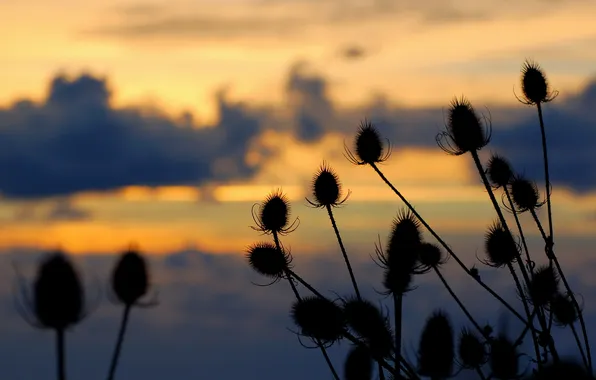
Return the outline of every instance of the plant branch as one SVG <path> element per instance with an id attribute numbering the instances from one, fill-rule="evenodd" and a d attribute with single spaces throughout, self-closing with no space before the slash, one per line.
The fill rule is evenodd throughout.
<path id="1" fill-rule="evenodd" d="M 126 331 L 130 313 L 131 309 L 131 305 L 125 305 L 124 309 L 117 339 L 110 366 L 107 379 L 112 380 L 114 379 L 117 366 L 119 360 L 120 354 Z"/>

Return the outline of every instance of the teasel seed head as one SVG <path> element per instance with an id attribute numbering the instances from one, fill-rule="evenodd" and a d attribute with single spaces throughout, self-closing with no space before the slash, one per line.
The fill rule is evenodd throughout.
<path id="1" fill-rule="evenodd" d="M 507 186 L 511 180 L 513 176 L 513 172 L 510 163 L 503 157 L 494 153 L 489 160 L 487 166 L 487 171 L 488 177 L 491 182 L 495 188 L 499 188 Z"/>
<path id="2" fill-rule="evenodd" d="M 80 277 L 71 261 L 64 253 L 57 251 L 47 256 L 39 265 L 33 288 L 33 312 L 38 322 L 40 327 L 62 331 L 80 322 L 84 317 L 84 310 L 85 298 L 83 286 Z"/>
<path id="3" fill-rule="evenodd" d="M 535 306 L 540 307 L 547 305 L 558 292 L 559 278 L 553 267 L 549 265 L 545 265 L 536 269 L 530 283 L 528 289 L 529 299 Z"/>
<path id="4" fill-rule="evenodd" d="M 379 133 L 375 126 L 369 121 L 365 119 L 360 125 L 354 143 L 354 149 L 355 153 L 353 153 L 345 146 L 345 154 L 349 161 L 357 165 L 372 165 L 385 161 L 389 158 L 391 151 L 390 145 L 385 149 Z"/>
<path id="5" fill-rule="evenodd" d="M 368 343 L 371 354 L 374 358 L 381 357 L 388 357 L 393 349 L 393 336 L 388 321 L 379 308 L 367 300 L 360 300 L 356 298 L 350 298 L 345 300 L 343 306 L 344 314 L 347 324 L 355 334 Z"/>
<path id="6" fill-rule="evenodd" d="M 553 314 L 555 323 L 560 326 L 567 326 L 571 325 L 577 321 L 579 316 L 571 297 L 558 293 L 551 299 L 549 307 L 552 314 Z"/>
<path id="7" fill-rule="evenodd" d="M 465 97 L 452 99 L 448 114 L 448 121 L 446 126 L 446 130 L 440 133 L 436 136 L 436 140 L 439 146 L 446 152 L 453 155 L 460 155 L 469 152 L 474 152 L 481 149 L 489 143 L 491 136 L 491 127 L 490 122 L 483 123 L 469 101 Z"/>
<path id="8" fill-rule="evenodd" d="M 418 259 L 419 263 L 416 269 L 416 274 L 420 274 L 428 272 L 431 268 L 438 268 L 442 265 L 447 262 L 447 257 L 438 245 L 426 242 L 422 242 L 418 247 Z"/>
<path id="9" fill-rule="evenodd" d="M 342 187 L 339 178 L 333 169 L 324 161 L 313 179 L 312 186 L 312 193 L 314 197 L 313 201 L 306 199 L 308 203 L 317 208 L 330 207 L 336 207 L 342 204 L 347 200 L 349 193 L 342 199 Z"/>
<path id="10" fill-rule="evenodd" d="M 486 363 L 487 357 L 486 349 L 485 345 L 477 335 L 468 329 L 465 328 L 461 331 L 459 339 L 458 352 L 461 365 L 463 368 L 472 369 L 478 368 Z"/>
<path id="11" fill-rule="evenodd" d="M 255 204 L 252 209 L 253 219 L 257 226 L 251 228 L 264 233 L 276 233 L 284 235 L 293 231 L 298 227 L 298 218 L 293 223 L 289 224 L 290 204 L 285 194 L 283 194 L 281 190 L 276 190 L 269 194 L 261 205 Z M 254 210 L 258 206 L 259 208 L 258 212 Z"/>
<path id="12" fill-rule="evenodd" d="M 505 380 L 516 378 L 518 376 L 519 368 L 519 354 L 513 342 L 504 335 L 500 335 L 491 341 L 490 346 L 489 363 L 494 378 Z"/>
<path id="13" fill-rule="evenodd" d="M 450 321 L 446 314 L 440 310 L 436 310 L 427 320 L 421 335 L 418 351 L 418 372 L 420 375 L 436 379 L 445 378 L 452 376 L 454 356 L 454 335 L 452 326 Z"/>
<path id="14" fill-rule="evenodd" d="M 510 233 L 503 226 L 500 222 L 495 222 L 489 228 L 485 236 L 485 248 L 487 256 L 487 260 L 483 262 L 489 266 L 500 267 L 513 263 L 519 254 L 519 247 Z"/>
<path id="15" fill-rule="evenodd" d="M 149 275 L 146 261 L 142 255 L 135 249 L 131 249 L 121 254 L 113 270 L 111 280 L 112 290 L 119 301 L 126 306 L 130 307 L 137 303 L 141 298 L 147 294 L 149 287 Z"/>
<path id="16" fill-rule="evenodd" d="M 533 210 L 541 206 L 545 203 L 540 201 L 540 195 L 536 184 L 519 175 L 517 175 L 512 178 L 510 185 L 511 193 L 513 201 L 519 212 L 524 212 L 529 210 Z"/>
<path id="17" fill-rule="evenodd" d="M 267 242 L 258 242 L 247 249 L 247 257 L 250 267 L 260 274 L 267 277 L 274 279 L 276 282 L 284 276 L 287 269 L 290 269 L 292 259 L 291 255 L 282 249 L 278 249 L 274 244 Z"/>
<path id="18" fill-rule="evenodd" d="M 521 102 L 528 105 L 533 105 L 552 101 L 558 94 L 556 91 L 552 92 L 551 90 L 545 74 L 541 67 L 535 62 L 527 59 L 522 66 L 522 73 L 521 80 L 523 95 L 523 99 L 517 99 Z"/>
<path id="19" fill-rule="evenodd" d="M 292 307 L 291 314 L 293 320 L 296 325 L 301 328 L 301 333 L 314 339 L 318 339 L 327 344 L 335 342 L 342 338 L 345 327 L 345 321 L 342 308 L 330 300 L 319 298 L 320 297 L 309 296 L 295 302 Z"/>
<path id="20" fill-rule="evenodd" d="M 368 348 L 360 345 L 353 345 L 346 358 L 344 366 L 344 380 L 371 380 L 373 373 L 373 361 Z"/>

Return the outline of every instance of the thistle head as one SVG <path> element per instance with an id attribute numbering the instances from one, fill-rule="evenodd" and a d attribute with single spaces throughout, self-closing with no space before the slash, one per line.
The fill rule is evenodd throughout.
<path id="1" fill-rule="evenodd" d="M 149 275 L 146 261 L 142 255 L 135 250 L 131 249 L 123 253 L 119 258 L 112 273 L 111 283 L 113 292 L 121 303 L 129 307 L 137 303 L 147 292 L 149 288 Z"/>
<path id="2" fill-rule="evenodd" d="M 448 121 L 446 127 L 446 131 L 439 133 L 436 138 L 438 145 L 446 152 L 455 155 L 460 155 L 465 153 L 478 151 L 489 143 L 491 135 L 491 127 L 490 122 L 483 123 L 471 104 L 465 97 L 460 98 L 454 98 L 448 111 Z"/>
<path id="3" fill-rule="evenodd" d="M 443 311 L 437 310 L 427 320 L 420 339 L 418 351 L 418 372 L 420 375 L 432 378 L 446 378 L 452 375 L 454 356 L 454 344 L 453 329 L 450 320 Z"/>
<path id="4" fill-rule="evenodd" d="M 272 278 L 275 282 L 283 277 L 287 269 L 289 269 L 292 261 L 291 255 L 283 250 L 278 249 L 274 244 L 267 242 L 259 242 L 249 247 L 247 251 L 247 257 L 250 267 L 260 274 L 267 277 Z"/>
<path id="5" fill-rule="evenodd" d="M 84 290 L 79 276 L 70 259 L 61 252 L 55 252 L 46 257 L 39 265 L 33 288 L 33 312 L 41 327 L 56 330 L 63 330 L 81 321 L 84 316 Z"/>
<path id="6" fill-rule="evenodd" d="M 496 189 L 497 188 L 504 187 L 508 185 L 511 180 L 513 176 L 513 172 L 509 163 L 505 158 L 497 154 L 493 154 L 488 162 L 487 169 L 487 174 L 490 181 Z"/>
<path id="7" fill-rule="evenodd" d="M 519 175 L 515 175 L 511 180 L 510 185 L 512 199 L 519 212 L 523 212 L 536 209 L 543 205 L 545 203 L 540 201 L 540 197 L 538 189 L 535 183 Z"/>
<path id="8" fill-rule="evenodd" d="M 418 265 L 416 269 L 416 274 L 420 274 L 428 272 L 431 268 L 437 268 L 444 264 L 447 260 L 447 256 L 445 256 L 442 250 L 438 245 L 426 242 L 422 242 L 418 247 Z"/>
<path id="9" fill-rule="evenodd" d="M 460 334 L 458 347 L 458 351 L 460 362 L 463 368 L 472 369 L 478 368 L 485 364 L 487 359 L 487 355 L 485 345 L 478 336 L 468 329 L 464 328 Z"/>
<path id="10" fill-rule="evenodd" d="M 393 349 L 393 338 L 392 333 L 389 327 L 388 321 L 379 308 L 367 300 L 362 300 L 355 298 L 345 300 L 343 306 L 344 314 L 347 324 L 355 334 L 366 341 L 373 357 L 388 357 Z"/>
<path id="11" fill-rule="evenodd" d="M 296 301 L 293 305 L 291 311 L 291 316 L 295 324 L 300 328 L 303 335 L 318 339 L 327 344 L 340 340 L 344 331 L 345 321 L 341 307 L 329 300 L 313 296 L 309 296 Z"/>
<path id="12" fill-rule="evenodd" d="M 500 335 L 491 341 L 490 346 L 489 364 L 494 378 L 503 380 L 515 378 L 518 376 L 519 368 L 519 356 L 515 344 L 504 335 Z"/>
<path id="13" fill-rule="evenodd" d="M 535 271 L 528 288 L 528 293 L 531 301 L 535 306 L 540 307 L 547 305 L 558 292 L 559 278 L 553 267 L 549 265 L 538 267 Z"/>
<path id="14" fill-rule="evenodd" d="M 571 297 L 558 293 L 551 299 L 549 307 L 552 314 L 553 314 L 555 323 L 561 326 L 567 326 L 571 325 L 578 320 L 579 315 L 577 310 L 571 298 Z"/>
<path id="15" fill-rule="evenodd" d="M 371 380 L 373 373 L 373 361 L 368 348 L 360 345 L 354 345 L 350 350 L 346 358 L 344 365 L 344 380 Z"/>
<path id="16" fill-rule="evenodd" d="M 323 163 L 314 177 L 312 183 L 312 192 L 314 199 L 313 201 L 306 199 L 311 205 L 318 208 L 321 207 L 335 207 L 344 203 L 349 195 L 349 192 L 342 200 L 342 188 L 341 183 L 336 173 L 324 161 Z"/>
<path id="17" fill-rule="evenodd" d="M 495 222 L 489 228 L 485 236 L 485 249 L 487 256 L 486 264 L 497 268 L 513 263 L 519 254 L 519 247 L 510 232 L 506 230 L 500 222 Z"/>
<path id="18" fill-rule="evenodd" d="M 526 60 L 523 65 L 522 68 L 521 82 L 523 94 L 523 99 L 517 99 L 524 103 L 530 105 L 549 102 L 553 100 L 558 94 L 557 92 L 551 92 L 549 84 L 542 68 L 535 62 L 530 60 Z"/>
<path id="19" fill-rule="evenodd" d="M 345 149 L 348 160 L 357 165 L 373 165 L 387 160 L 391 152 L 390 145 L 386 150 L 383 144 L 380 134 L 373 124 L 365 119 L 360 125 L 354 143 L 354 153 L 352 153 L 346 146 Z"/>
<path id="20" fill-rule="evenodd" d="M 252 228 L 263 233 L 286 234 L 293 231 L 297 228 L 298 219 L 289 225 L 290 206 L 289 202 L 285 194 L 282 193 L 281 190 L 276 190 L 269 194 L 264 201 L 259 205 L 255 204 L 252 211 L 254 220 L 257 226 Z M 256 206 L 258 206 L 258 211 L 254 211 Z"/>

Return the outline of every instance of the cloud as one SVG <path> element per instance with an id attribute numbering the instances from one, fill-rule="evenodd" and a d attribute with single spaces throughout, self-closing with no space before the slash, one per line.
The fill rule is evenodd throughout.
<path id="1" fill-rule="evenodd" d="M 4 196 L 19 198 L 65 195 L 84 190 L 108 190 L 130 185 L 146 185 L 151 186 L 173 184 L 199 185 L 212 180 L 223 181 L 250 176 L 255 169 L 246 164 L 244 158 L 250 142 L 260 131 L 260 123 L 243 105 L 227 102 L 224 92 L 216 95 L 219 119 L 215 125 L 203 126 L 181 125 L 165 115 L 140 108 L 116 109 L 110 105 L 110 93 L 105 80 L 85 74 L 73 79 L 58 76 L 52 80 L 47 96 L 39 105 L 29 100 L 22 100 L 5 109 L 0 109 L 0 169 L 5 174 L 0 177 L 0 189 Z"/>
<path id="2" fill-rule="evenodd" d="M 78 221 L 92 219 L 92 212 L 88 210 L 80 208 L 74 204 L 69 198 L 60 198 L 60 199 L 53 201 L 48 205 L 35 202 L 18 207 L 13 215 L 12 220 L 14 222 L 22 222 L 39 221 L 44 222 L 67 221 Z"/>
<path id="3" fill-rule="evenodd" d="M 355 45 L 351 45 L 353 46 L 347 46 L 341 49 L 339 53 L 344 59 L 350 61 L 362 59 L 367 55 L 367 51 L 364 47 Z"/>

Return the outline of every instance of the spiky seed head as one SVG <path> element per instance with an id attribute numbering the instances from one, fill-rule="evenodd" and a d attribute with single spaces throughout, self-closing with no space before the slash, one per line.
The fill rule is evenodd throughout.
<path id="1" fill-rule="evenodd" d="M 501 267 L 513 263 L 516 258 L 519 254 L 519 248 L 513 237 L 503 226 L 500 222 L 496 222 L 490 226 L 485 236 L 485 248 L 489 265 L 496 267 Z"/>
<path id="2" fill-rule="evenodd" d="M 513 342 L 503 335 L 501 335 L 491 341 L 490 348 L 489 363 L 494 377 L 497 379 L 501 379 L 505 380 L 515 378 L 517 377 L 519 370 L 519 355 Z"/>
<path id="3" fill-rule="evenodd" d="M 411 290 L 412 290 L 411 284 L 413 279 L 413 273 L 412 269 L 404 265 L 392 265 L 384 271 L 383 284 L 386 290 L 386 294 L 402 295 Z M 395 260 L 392 264 L 398 264 Z"/>
<path id="4" fill-rule="evenodd" d="M 34 314 L 41 325 L 46 328 L 58 330 L 64 330 L 70 326 L 77 324 L 83 317 L 84 309 L 84 291 L 79 275 L 68 257 L 61 252 L 54 252 L 45 258 L 39 265 L 34 283 Z"/>
<path id="5" fill-rule="evenodd" d="M 334 342 L 341 338 L 344 331 L 345 321 L 342 309 L 332 301 L 313 296 L 309 296 L 295 302 L 292 307 L 291 314 L 293 320 L 296 325 L 301 328 L 302 334 L 325 342 Z"/>
<path id="6" fill-rule="evenodd" d="M 529 286 L 528 291 L 531 300 L 534 305 L 539 307 L 547 305 L 550 300 L 557 294 L 558 290 L 559 279 L 553 267 L 549 265 L 545 265 L 536 269 Z"/>
<path id="7" fill-rule="evenodd" d="M 535 183 L 526 179 L 521 176 L 514 176 L 510 183 L 512 197 L 514 203 L 520 212 L 536 209 L 541 206 L 539 191 Z"/>
<path id="8" fill-rule="evenodd" d="M 453 329 L 450 320 L 443 311 L 439 310 L 434 312 L 427 320 L 420 339 L 418 351 L 418 372 L 420 375 L 432 378 L 446 378 L 452 375 L 454 355 L 454 338 Z"/>
<path id="9" fill-rule="evenodd" d="M 423 267 L 430 268 L 438 267 L 444 263 L 444 256 L 441 248 L 435 244 L 424 242 L 419 245 L 418 250 L 419 253 L 418 256 L 420 263 Z"/>
<path id="10" fill-rule="evenodd" d="M 268 195 L 264 202 L 261 205 L 259 216 L 259 221 L 263 230 L 270 232 L 282 232 L 287 227 L 289 218 L 290 206 L 286 196 L 279 190 L 277 190 Z"/>
<path id="11" fill-rule="evenodd" d="M 344 366 L 344 380 L 371 380 L 373 373 L 373 360 L 367 347 L 358 345 L 354 345 L 350 350 L 346 358 Z"/>
<path id="12" fill-rule="evenodd" d="M 542 102 L 549 102 L 549 86 L 544 72 L 538 64 L 527 59 L 522 66 L 522 78 L 521 76 L 522 89 L 526 102 L 530 104 L 536 104 Z"/>
<path id="13" fill-rule="evenodd" d="M 260 242 L 249 247 L 247 254 L 247 258 L 250 266 L 257 272 L 262 275 L 273 278 L 281 278 L 289 267 L 291 262 L 291 258 L 289 254 L 277 248 L 274 244 L 267 242 Z"/>
<path id="14" fill-rule="evenodd" d="M 149 285 L 149 277 L 147 265 L 143 256 L 134 250 L 128 250 L 120 256 L 114 268 L 112 275 L 112 289 L 120 302 L 127 306 L 131 306 L 134 304 L 147 293 Z"/>
<path id="15" fill-rule="evenodd" d="M 382 140 L 378 131 L 371 122 L 365 120 L 361 123 L 355 139 L 355 153 L 361 164 L 374 164 L 383 161 L 385 154 Z"/>
<path id="16" fill-rule="evenodd" d="M 448 119 L 445 132 L 437 134 L 437 141 L 442 149 L 449 153 L 456 155 L 460 155 L 469 152 L 473 152 L 481 149 L 488 144 L 490 137 L 490 131 L 486 129 L 470 102 L 465 97 L 454 98 L 451 103 L 448 112 Z"/>
<path id="17" fill-rule="evenodd" d="M 488 177 L 492 184 L 497 188 L 507 186 L 512 178 L 513 176 L 513 172 L 509 163 L 505 158 L 499 155 L 493 154 L 489 160 L 487 166 L 487 171 Z"/>
<path id="18" fill-rule="evenodd" d="M 584 380 L 593 380 L 593 378 L 580 363 L 567 359 L 556 361 L 539 367 L 532 378 L 534 380 L 559 380 L 563 379 Z"/>
<path id="19" fill-rule="evenodd" d="M 335 206 L 342 201 L 340 201 L 341 193 L 341 184 L 337 175 L 324 161 L 323 163 L 314 177 L 312 185 L 312 191 L 314 198 L 314 202 L 309 202 L 317 207 Z"/>
<path id="20" fill-rule="evenodd" d="M 360 300 L 356 298 L 352 298 L 345 301 L 343 306 L 344 314 L 347 324 L 357 335 L 368 343 L 372 357 L 385 357 L 389 356 L 393 347 L 393 337 L 386 318 L 381 311 L 381 310 L 368 300 Z"/>
<path id="21" fill-rule="evenodd" d="M 560 294 L 556 294 L 550 302 L 550 309 L 554 317 L 556 323 L 561 326 L 568 326 L 572 324 L 577 321 L 578 317 L 578 313 L 571 298 L 559 293 Z"/>
<path id="22" fill-rule="evenodd" d="M 463 368 L 473 369 L 478 368 L 486 362 L 487 355 L 485 346 L 478 336 L 471 331 L 464 328 L 460 333 L 458 349 L 459 357 Z"/>

